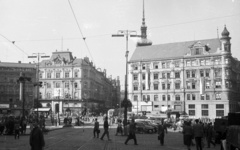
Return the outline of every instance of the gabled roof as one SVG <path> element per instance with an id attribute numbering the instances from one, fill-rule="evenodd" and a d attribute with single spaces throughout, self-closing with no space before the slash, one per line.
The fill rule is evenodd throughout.
<path id="1" fill-rule="evenodd" d="M 220 41 L 217 37 L 216 39 L 209 39 L 203 40 L 191 41 L 172 43 L 162 44 L 149 46 L 137 47 L 136 48 L 130 60 L 130 62 L 134 62 L 148 60 L 156 60 L 172 58 L 182 57 L 187 54 L 188 50 L 189 52 L 189 47 L 190 47 L 196 43 L 199 42 L 204 45 L 208 45 L 208 46 L 210 49 L 209 54 L 214 53 L 218 50 L 217 49 L 221 47 Z"/>

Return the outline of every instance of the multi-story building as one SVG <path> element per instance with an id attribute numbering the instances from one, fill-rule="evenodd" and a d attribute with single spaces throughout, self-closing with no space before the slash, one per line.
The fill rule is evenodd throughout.
<path id="1" fill-rule="evenodd" d="M 89 58 L 80 59 L 73 57 L 71 51 L 57 51 L 52 53 L 51 59 L 42 61 L 40 64 L 39 80 L 45 85 L 39 89 L 40 93 L 39 92 L 40 101 L 44 107 L 51 108 L 53 112 L 57 112 L 59 110 L 60 113 L 65 113 L 68 108 L 70 109 L 72 113 L 80 113 L 85 106 L 89 112 L 101 112 L 113 107 L 114 97 L 116 97 L 114 94 L 115 87 L 114 82 L 119 83 L 115 85 L 120 87 L 119 79 L 114 80 L 110 78 L 107 78 L 106 70 L 104 68 L 103 72 L 100 68 L 95 68 L 92 62 L 89 61 Z"/>
<path id="2" fill-rule="evenodd" d="M 15 115 L 20 115 L 22 112 L 22 101 L 19 100 L 20 94 L 20 85 L 18 81 L 20 74 L 21 73 L 25 75 L 25 77 L 29 77 L 31 78 L 31 82 L 26 81 L 25 84 L 25 93 L 24 91 L 25 97 L 25 107 L 26 111 L 29 111 L 32 107 L 33 109 L 33 101 L 35 92 L 33 84 L 35 82 L 36 78 L 36 69 L 35 64 L 26 63 L 22 63 L 19 61 L 18 63 L 2 62 L 0 62 L 0 114 L 9 114 L 11 113 Z"/>
<path id="3" fill-rule="evenodd" d="M 228 115 L 229 112 L 233 112 L 240 111 L 239 102 L 240 104 L 240 62 L 232 56 L 230 39 L 228 30 L 225 26 L 221 38 L 172 43 L 165 44 L 153 45 L 151 41 L 147 39 L 145 20 L 143 15 L 143 23 L 141 29 L 142 34 L 141 39 L 137 44 L 137 46 L 129 62 L 128 86 L 129 98 L 132 102 L 133 106 L 132 110 L 135 112 L 150 111 L 153 113 L 170 112 L 187 113 L 190 117 L 195 118 L 203 117 L 204 118 L 214 118 Z"/>

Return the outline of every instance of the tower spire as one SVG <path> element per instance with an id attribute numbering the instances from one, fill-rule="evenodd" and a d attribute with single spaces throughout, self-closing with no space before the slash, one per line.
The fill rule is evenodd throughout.
<path id="1" fill-rule="evenodd" d="M 147 27 L 145 23 L 145 9 L 144 0 L 143 1 L 143 15 L 141 29 L 141 37 L 140 41 L 137 42 L 137 46 L 145 46 L 152 45 L 152 42 L 151 41 L 147 39 Z"/>

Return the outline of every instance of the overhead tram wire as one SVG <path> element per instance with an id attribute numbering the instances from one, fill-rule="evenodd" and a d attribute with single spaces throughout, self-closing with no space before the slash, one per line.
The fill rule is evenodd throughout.
<path id="1" fill-rule="evenodd" d="M 235 14 L 226 16 L 211 18 L 196 20 L 185 22 L 178 23 L 165 25 L 160 26 L 150 27 L 147 29 L 151 29 L 162 28 L 172 26 L 186 24 L 191 23 L 204 21 L 209 20 L 221 19 L 222 18 L 231 17 L 240 15 L 240 12 L 239 14 Z M 45 41 L 57 41 L 62 40 L 61 38 L 51 39 L 44 39 L 28 40 L 19 40 L 11 41 L 6 38 L 2 35 L 0 34 L 2 36 L 10 42 L 26 42 L 30 41 L 35 42 L 36 40 L 36 42 L 40 41 L 38 42 Z M 89 36 L 85 36 L 84 38 L 86 39 L 99 37 L 103 36 L 107 36 L 111 35 L 110 33 L 108 34 L 102 34 Z M 64 40 L 72 40 L 83 39 L 83 37 L 68 37 L 70 38 L 64 38 Z M 80 29 L 81 35 L 82 33 Z"/>
<path id="2" fill-rule="evenodd" d="M 86 42 L 86 37 L 84 37 L 79 24 L 74 11 L 71 4 L 70 0 L 68 0 L 68 2 L 70 6 L 72 12 L 76 22 L 79 30 L 82 36 L 82 38 L 84 41 L 86 47 L 88 51 L 93 62 L 94 62 L 94 60 L 92 56 L 89 48 L 87 43 Z"/>

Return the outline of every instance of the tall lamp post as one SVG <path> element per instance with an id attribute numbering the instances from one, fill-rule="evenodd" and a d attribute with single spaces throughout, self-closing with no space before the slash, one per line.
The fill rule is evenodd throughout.
<path id="1" fill-rule="evenodd" d="M 130 34 L 130 38 L 131 37 L 139 37 L 141 36 L 137 35 L 137 32 L 132 30 L 118 30 L 118 33 L 117 34 L 113 34 L 112 37 L 122 37 L 126 36 L 126 55 L 125 53 L 126 61 L 126 67 L 125 84 L 125 90 L 124 99 L 120 105 L 122 105 L 124 108 L 124 119 L 123 123 L 124 127 L 124 135 L 128 134 L 126 133 L 127 117 L 127 108 L 130 107 L 131 107 L 131 105 L 128 100 L 128 76 L 127 78 L 128 72 L 128 52 L 129 54 L 128 47 L 128 38 Z M 133 35 L 130 33 L 136 33 Z"/>

